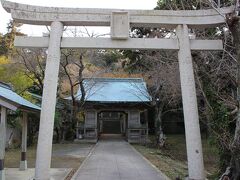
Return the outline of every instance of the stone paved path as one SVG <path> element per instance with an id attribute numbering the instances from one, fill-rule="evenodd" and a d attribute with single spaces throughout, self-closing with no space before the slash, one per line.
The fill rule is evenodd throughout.
<path id="1" fill-rule="evenodd" d="M 89 157 L 78 171 L 74 179 L 77 180 L 165 180 L 161 173 L 154 168 L 138 153 L 125 141 L 121 139 L 114 139 L 110 140 L 104 139 L 106 140 L 100 140 L 97 145 L 95 149 Z"/>

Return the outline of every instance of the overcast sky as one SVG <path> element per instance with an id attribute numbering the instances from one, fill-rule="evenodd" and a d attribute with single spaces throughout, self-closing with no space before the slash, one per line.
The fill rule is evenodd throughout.
<path id="1" fill-rule="evenodd" d="M 157 2 L 157 0 L 10 0 L 12 1 L 25 4 L 37 5 L 44 6 L 65 7 L 91 8 L 104 8 L 125 9 L 152 9 L 156 6 Z M 48 32 L 47 31 L 46 27 L 41 26 L 37 26 L 25 25 L 21 27 L 21 32 L 22 32 L 29 35 L 30 36 L 41 36 L 43 31 L 44 32 Z M 10 14 L 8 14 L 0 5 L 0 16 L 1 14 L 0 23 L 0 32 L 5 34 L 6 30 L 6 26 L 9 21 L 10 18 L 11 20 Z M 99 34 L 106 33 L 110 29 L 106 28 L 90 28 L 89 30 L 90 32 L 94 31 L 94 33 Z"/>

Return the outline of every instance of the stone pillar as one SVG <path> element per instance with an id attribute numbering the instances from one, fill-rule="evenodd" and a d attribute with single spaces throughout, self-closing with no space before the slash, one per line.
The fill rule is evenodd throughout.
<path id="1" fill-rule="evenodd" d="M 188 30 L 187 25 L 178 25 L 177 30 L 177 34 L 180 48 L 178 54 L 179 62 L 179 66 L 181 85 L 182 97 L 184 112 L 185 131 L 186 139 L 187 153 L 188 165 L 189 179 L 194 180 L 201 180 L 205 179 L 203 160 L 202 148 L 200 130 L 198 111 L 195 84 L 194 74 L 192 60 Z"/>
<path id="2" fill-rule="evenodd" d="M 19 170 L 22 171 L 27 170 L 27 161 L 26 157 L 27 147 L 27 113 L 25 112 L 23 112 L 22 123 L 22 138 L 21 153 L 21 158 Z"/>
<path id="3" fill-rule="evenodd" d="M 60 22 L 52 22 L 50 35 L 48 52 L 45 72 L 44 83 L 41 112 L 40 119 L 40 125 L 38 141 L 37 152 L 36 164 L 35 173 L 35 180 L 50 180 L 50 169 L 51 161 L 52 145 L 53 131 L 56 100 L 57 87 L 58 79 L 59 66 L 60 62 L 60 54 L 61 56 L 60 47 L 61 39 L 63 31 L 63 24 Z"/>
<path id="4" fill-rule="evenodd" d="M 5 150 L 6 138 L 6 108 L 2 106 L 0 106 L 1 108 L 1 113 L 0 130 L 0 180 L 5 180 L 5 176 L 4 163 Z"/>

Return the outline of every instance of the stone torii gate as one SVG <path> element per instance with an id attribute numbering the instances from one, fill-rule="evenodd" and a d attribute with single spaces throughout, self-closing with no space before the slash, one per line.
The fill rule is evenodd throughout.
<path id="1" fill-rule="evenodd" d="M 50 179 L 50 173 L 49 175 L 51 156 L 54 118 L 58 77 L 60 58 L 60 48 L 82 48 L 119 49 L 137 49 L 154 50 L 169 49 L 178 51 L 179 65 L 182 94 L 184 113 L 188 162 L 189 179 L 200 180 L 205 179 L 199 121 L 193 67 L 191 54 L 191 50 L 223 50 L 222 40 L 189 40 L 189 28 L 198 28 L 215 27 L 225 23 L 224 15 L 233 11 L 232 7 L 224 9 L 213 10 L 175 11 L 162 10 L 158 11 L 150 10 L 129 10 L 107 9 L 93 9 L 42 7 L 15 3 L 2 0 L 2 5 L 7 12 L 11 13 L 13 19 L 20 23 L 38 25 L 51 25 L 50 37 L 15 37 L 15 46 L 24 48 L 31 47 L 40 47 L 48 48 L 48 53 L 45 73 L 41 115 L 39 136 L 38 141 L 35 175 L 35 180 L 46 180 Z M 62 37 L 63 29 L 64 26 L 111 26 L 111 38 L 106 38 Z M 177 39 L 161 39 L 129 38 L 129 30 L 130 26 L 139 27 L 170 27 L 177 30 Z"/>

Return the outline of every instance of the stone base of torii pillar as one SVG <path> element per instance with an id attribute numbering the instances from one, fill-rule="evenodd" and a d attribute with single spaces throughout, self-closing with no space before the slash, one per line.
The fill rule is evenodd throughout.
<path id="1" fill-rule="evenodd" d="M 0 170 L 0 180 L 5 180 L 5 170 L 3 169 L 4 170 Z"/>

